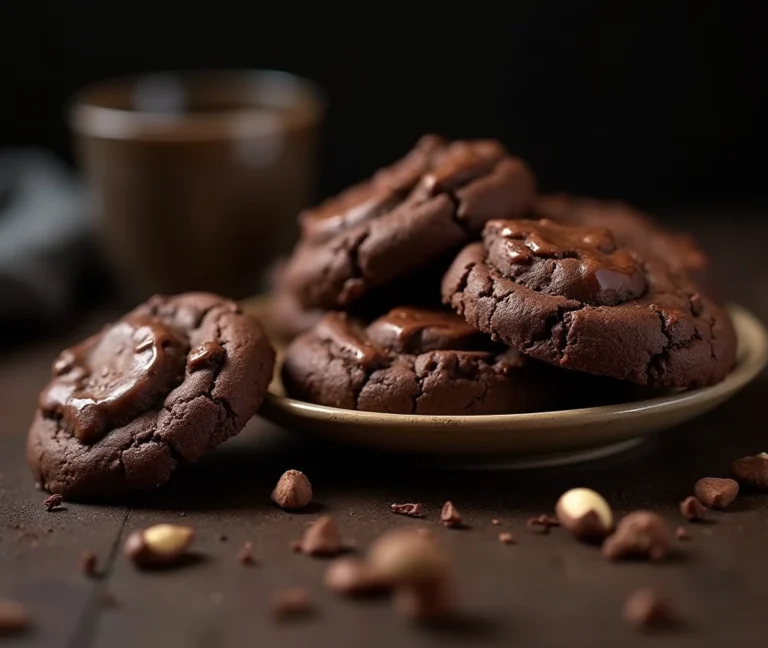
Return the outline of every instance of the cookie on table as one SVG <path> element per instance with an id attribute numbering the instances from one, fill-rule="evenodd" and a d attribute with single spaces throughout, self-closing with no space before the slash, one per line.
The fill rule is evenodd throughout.
<path id="1" fill-rule="evenodd" d="M 425 136 L 406 157 L 377 173 L 370 179 L 300 215 L 302 237 L 285 269 L 284 284 L 306 309 L 346 309 L 374 289 L 408 279 L 416 272 L 447 259 L 462 245 L 478 235 L 485 222 L 493 218 L 522 216 L 533 206 L 536 194 L 534 176 L 523 160 L 510 156 L 499 142 L 492 140 L 446 141 L 436 136 Z"/>
<path id="2" fill-rule="evenodd" d="M 257 321 L 243 314 L 234 302 L 207 293 L 192 293 L 171 297 L 155 297 L 83 342 L 64 351 L 53 364 L 51 381 L 42 392 L 28 439 L 28 462 L 44 489 L 74 499 L 109 498 L 132 491 L 153 489 L 167 481 L 178 466 L 195 462 L 208 451 L 240 432 L 260 406 L 273 374 L 274 352 Z"/>
<path id="3" fill-rule="evenodd" d="M 618 245 L 635 249 L 645 255 L 654 254 L 666 260 L 673 270 L 682 270 L 690 274 L 693 279 L 702 283 L 707 281 L 707 273 L 709 261 L 706 255 L 698 246 L 691 236 L 668 230 L 651 217 L 624 203 L 572 196 L 565 194 L 542 195 L 536 200 L 535 215 L 567 225 L 590 227 L 601 227 L 611 229 Z"/>
<path id="4" fill-rule="evenodd" d="M 390 413 L 444 415 L 510 413 L 542 410 L 552 402 L 555 392 L 548 378 L 554 371 L 492 341 L 451 312 L 400 306 L 366 326 L 346 313 L 330 312 L 312 329 L 295 340 L 287 350 L 283 371 L 283 381 L 287 394 L 298 399 L 333 407 Z"/>
<path id="5" fill-rule="evenodd" d="M 475 327 L 531 357 L 561 367 L 657 387 L 691 388 L 716 383 L 725 377 L 734 363 L 736 346 L 735 332 L 725 311 L 701 293 L 686 273 L 674 270 L 657 255 L 647 255 L 620 245 L 609 229 L 560 225 L 546 219 L 540 221 L 522 220 L 491 220 L 484 228 L 483 241 L 468 245 L 457 257 L 443 281 L 442 298 Z"/>

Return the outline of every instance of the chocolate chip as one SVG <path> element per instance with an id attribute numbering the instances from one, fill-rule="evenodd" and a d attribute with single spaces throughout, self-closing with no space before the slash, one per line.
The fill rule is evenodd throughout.
<path id="1" fill-rule="evenodd" d="M 694 488 L 694 494 L 703 504 L 709 508 L 718 509 L 723 509 L 730 505 L 735 499 L 738 494 L 739 488 L 738 484 L 734 479 L 714 478 L 702 478 L 695 483 Z"/>
<path id="2" fill-rule="evenodd" d="M 366 563 L 358 558 L 349 557 L 334 560 L 325 572 L 324 580 L 325 586 L 337 593 L 348 596 L 360 596 L 385 590 L 387 586 L 382 580 L 375 577 Z"/>
<path id="3" fill-rule="evenodd" d="M 735 460 L 732 464 L 732 472 L 740 482 L 757 489 L 768 490 L 768 453 L 762 452 L 757 455 L 745 457 Z"/>
<path id="4" fill-rule="evenodd" d="M 501 543 L 506 544 L 515 544 L 516 540 L 513 534 L 506 532 L 499 534 L 498 538 Z"/>
<path id="5" fill-rule="evenodd" d="M 60 506 L 63 502 L 63 496 L 60 494 L 52 494 L 44 500 L 43 504 L 46 508 L 47 511 L 52 511 Z"/>
<path id="6" fill-rule="evenodd" d="M 459 512 L 451 501 L 446 501 L 441 511 L 440 521 L 448 528 L 457 528 L 462 526 L 462 518 Z"/>
<path id="7" fill-rule="evenodd" d="M 688 533 L 686 529 L 682 526 L 678 526 L 675 533 L 677 539 L 682 540 L 691 540 L 692 538 Z"/>
<path id="8" fill-rule="evenodd" d="M 97 575 L 98 561 L 97 555 L 91 551 L 86 551 L 81 555 L 80 566 L 81 572 L 88 577 L 92 577 Z"/>
<path id="9" fill-rule="evenodd" d="M 314 556 L 333 556 L 343 552 L 345 548 L 338 528 L 333 518 L 327 515 L 320 518 L 309 527 L 305 532 L 299 544 L 300 551 L 306 554 Z"/>
<path id="10" fill-rule="evenodd" d="M 614 534 L 606 539 L 602 548 L 603 555 L 610 560 L 617 560 L 629 558 L 637 558 L 654 560 L 660 560 L 667 555 L 671 547 L 671 534 L 664 520 L 658 515 L 650 511 L 637 511 L 629 514 L 620 521 Z"/>
<path id="11" fill-rule="evenodd" d="M 272 610 L 274 617 L 278 620 L 283 621 L 305 616 L 309 615 L 312 611 L 312 607 L 308 593 L 304 589 L 297 588 L 276 592 L 273 597 Z"/>
<path id="12" fill-rule="evenodd" d="M 705 519 L 706 515 L 706 508 L 695 496 L 689 496 L 680 503 L 680 511 L 682 516 L 689 521 L 701 521 Z"/>
<path id="13" fill-rule="evenodd" d="M 658 595 L 655 591 L 646 588 L 638 590 L 629 597 L 625 604 L 623 614 L 625 621 L 633 627 L 639 630 L 671 626 L 677 622 L 677 615 L 669 600 Z"/>
<path id="14" fill-rule="evenodd" d="M 26 607 L 16 602 L 8 600 L 0 600 L 0 636 L 3 636 L 20 633 L 26 630 L 31 623 L 31 619 Z"/>
<path id="15" fill-rule="evenodd" d="M 551 527 L 555 527 L 560 525 L 560 523 L 556 518 L 542 514 L 528 519 L 526 523 L 527 527 L 532 531 L 543 534 L 548 533 Z"/>
<path id="16" fill-rule="evenodd" d="M 253 544 L 250 542 L 246 542 L 241 548 L 238 553 L 237 557 L 240 563 L 245 566 L 253 566 L 256 562 L 253 553 Z"/>
<path id="17" fill-rule="evenodd" d="M 408 503 L 398 504 L 394 503 L 390 505 L 393 513 L 412 517 L 423 517 L 422 503 Z"/>

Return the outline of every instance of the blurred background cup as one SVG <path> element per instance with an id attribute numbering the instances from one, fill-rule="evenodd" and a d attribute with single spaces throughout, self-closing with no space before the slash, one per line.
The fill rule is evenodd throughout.
<path id="1" fill-rule="evenodd" d="M 322 93 L 310 81 L 277 71 L 216 71 L 160 74 L 109 81 L 83 89 L 75 98 L 70 109 L 71 125 L 76 135 L 78 154 L 93 194 L 101 244 L 127 297 L 138 300 L 154 294 L 206 289 L 237 298 L 258 292 L 262 275 L 275 259 L 289 250 L 297 234 L 296 215 L 311 199 L 314 186 L 317 134 L 325 109 Z"/>

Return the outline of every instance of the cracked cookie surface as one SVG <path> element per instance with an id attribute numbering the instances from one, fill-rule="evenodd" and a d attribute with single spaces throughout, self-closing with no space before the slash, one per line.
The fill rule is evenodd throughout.
<path id="1" fill-rule="evenodd" d="M 284 283 L 305 308 L 346 308 L 374 289 L 400 282 L 407 285 L 412 276 L 434 264 L 440 264 L 463 244 L 475 237 L 490 218 L 519 217 L 532 207 L 536 194 L 534 175 L 523 161 L 509 155 L 501 144 L 493 140 L 475 140 L 448 142 L 436 136 L 425 136 L 405 158 L 381 170 L 372 177 L 300 216 L 302 238 L 285 268 Z"/>
<path id="2" fill-rule="evenodd" d="M 367 326 L 345 313 L 330 312 L 312 329 L 295 340 L 288 349 L 283 368 L 283 381 L 288 394 L 301 400 L 339 408 L 405 414 L 449 415 L 510 413 L 541 410 L 550 406 L 558 390 L 552 388 L 552 374 L 559 373 L 491 340 L 454 314 L 446 311 L 399 306 Z"/>
<path id="3" fill-rule="evenodd" d="M 274 351 L 257 322 L 241 312 L 235 303 L 207 293 L 192 293 L 171 297 L 157 296 L 77 346 L 65 350 L 53 364 L 51 381 L 39 397 L 39 406 L 28 436 L 28 462 L 44 489 L 75 500 L 111 498 L 132 491 L 153 489 L 167 481 L 178 466 L 195 462 L 208 451 L 240 432 L 261 404 L 273 373 Z"/>
<path id="4" fill-rule="evenodd" d="M 702 294 L 687 273 L 674 270 L 662 258 L 620 245 L 611 231 L 601 228 L 560 225 L 546 219 L 539 221 L 492 220 L 484 227 L 483 242 L 470 244 L 457 257 L 443 280 L 442 297 L 471 325 L 531 357 L 561 367 L 656 387 L 690 388 L 717 383 L 725 377 L 735 361 L 736 341 L 733 326 L 722 308 Z"/>

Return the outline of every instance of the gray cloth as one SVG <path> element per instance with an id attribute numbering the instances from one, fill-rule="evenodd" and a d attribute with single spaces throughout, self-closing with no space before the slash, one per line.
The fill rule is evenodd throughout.
<path id="1" fill-rule="evenodd" d="M 9 325 L 26 325 L 47 329 L 55 328 L 74 314 L 82 272 L 92 260 L 93 223 L 82 186 L 72 171 L 47 151 L 33 149 L 0 151 L 0 328 Z"/>

